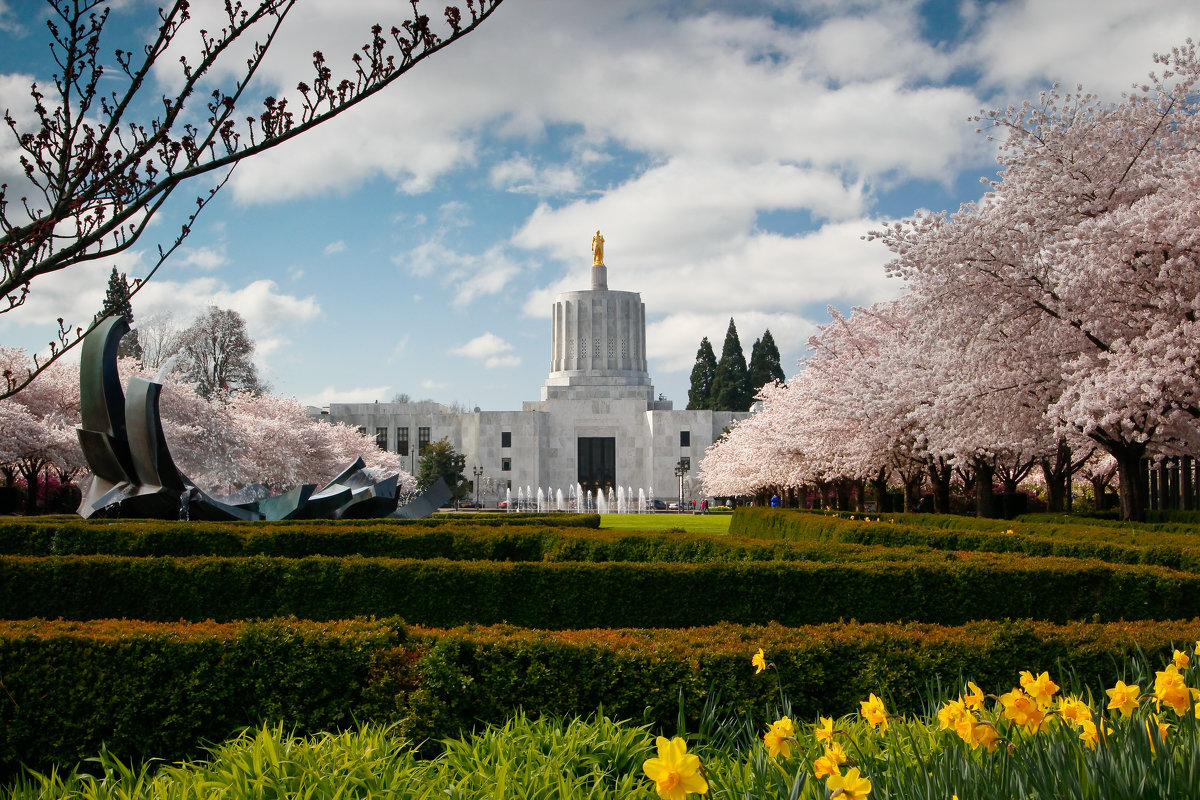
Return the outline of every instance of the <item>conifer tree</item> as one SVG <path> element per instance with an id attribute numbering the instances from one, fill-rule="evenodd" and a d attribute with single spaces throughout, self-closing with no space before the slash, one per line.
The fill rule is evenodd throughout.
<path id="1" fill-rule="evenodd" d="M 691 373 L 691 385 L 689 390 L 687 410 L 694 410 L 713 409 L 713 383 L 717 367 L 716 357 L 708 338 L 704 337 L 697 352 L 695 364 Z"/>
<path id="2" fill-rule="evenodd" d="M 763 386 L 774 381 L 785 382 L 785 376 L 780 363 L 780 353 L 768 328 L 761 339 L 755 341 L 752 350 L 749 368 L 749 379 L 751 391 L 755 394 Z"/>
<path id="3" fill-rule="evenodd" d="M 121 316 L 132 328 L 134 317 L 131 302 L 131 292 L 129 283 L 126 275 L 119 273 L 114 266 L 110 277 L 102 310 L 96 316 L 94 322 L 111 315 Z M 135 358 L 140 361 L 142 354 L 136 328 L 121 339 L 118 349 L 118 356 Z"/>
<path id="4" fill-rule="evenodd" d="M 747 411 L 751 404 L 753 395 L 749 385 L 749 372 L 734 321 L 731 317 L 712 385 L 713 410 L 732 411 Z"/>

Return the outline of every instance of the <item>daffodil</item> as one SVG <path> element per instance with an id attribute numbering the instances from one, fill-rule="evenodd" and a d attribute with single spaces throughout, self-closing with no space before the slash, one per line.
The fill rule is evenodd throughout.
<path id="1" fill-rule="evenodd" d="M 752 658 L 752 666 L 754 666 L 756 670 L 757 675 L 766 669 L 767 665 L 765 658 L 764 650 L 760 647 Z"/>
<path id="2" fill-rule="evenodd" d="M 1087 704 L 1076 698 L 1072 697 L 1062 697 L 1059 702 L 1059 715 L 1065 721 L 1074 725 L 1078 726 L 1085 722 L 1090 722 L 1092 719 L 1092 714 L 1090 709 Z"/>
<path id="3" fill-rule="evenodd" d="M 1169 706 L 1180 716 L 1186 714 L 1191 704 L 1191 694 L 1186 684 L 1184 677 L 1179 671 L 1175 664 L 1169 664 L 1165 670 L 1156 672 L 1154 688 L 1154 697 L 1157 702 Z"/>
<path id="4" fill-rule="evenodd" d="M 969 692 L 963 696 L 963 701 L 967 708 L 982 712 L 984 708 L 985 696 L 982 690 L 975 683 L 968 681 L 967 685 Z"/>
<path id="5" fill-rule="evenodd" d="M 814 733 L 815 737 L 818 742 L 832 743 L 834 734 L 833 727 L 833 719 L 830 717 L 819 717 L 820 726 L 816 727 Z"/>
<path id="6" fill-rule="evenodd" d="M 790 755 L 791 742 L 795 741 L 794 726 L 790 718 L 785 716 L 773 723 L 768 731 L 764 736 L 764 742 L 772 758 L 781 756 L 787 759 Z"/>
<path id="7" fill-rule="evenodd" d="M 817 779 L 825 778 L 840 773 L 840 765 L 848 760 L 847 754 L 841 746 L 835 742 L 825 749 L 822 756 L 815 760 L 813 765 L 814 775 Z"/>
<path id="8" fill-rule="evenodd" d="M 963 700 L 959 700 L 949 701 L 939 709 L 937 714 L 941 731 L 942 730 L 956 729 L 958 725 L 964 718 L 970 716 Z"/>
<path id="9" fill-rule="evenodd" d="M 1141 691 L 1137 684 L 1128 685 L 1119 680 L 1115 687 L 1106 690 L 1106 694 L 1111 698 L 1107 708 L 1120 710 L 1126 716 L 1132 715 L 1139 703 Z"/>
<path id="10" fill-rule="evenodd" d="M 1001 696 L 1000 701 L 1004 709 L 1004 717 L 1023 727 L 1030 732 L 1036 731 L 1045 720 L 1045 712 L 1041 709 L 1033 698 L 1021 690 L 1015 689 Z"/>
<path id="11" fill-rule="evenodd" d="M 860 776 L 859 769 L 855 767 L 848 770 L 845 775 L 835 775 L 828 778 L 826 785 L 831 794 L 831 800 L 842 798 L 846 800 L 865 800 L 873 788 L 870 781 Z"/>
<path id="12" fill-rule="evenodd" d="M 1052 697 L 1059 690 L 1059 686 L 1052 681 L 1047 672 L 1040 673 L 1036 678 L 1028 671 L 1021 671 L 1020 676 L 1020 682 L 1022 687 L 1029 696 L 1033 698 L 1039 707 L 1044 708 L 1049 707 Z"/>
<path id="13" fill-rule="evenodd" d="M 1179 650 L 1174 650 L 1173 663 L 1180 670 L 1184 670 L 1188 668 L 1190 664 L 1190 657 L 1185 653 Z"/>
<path id="14" fill-rule="evenodd" d="M 873 693 L 871 693 L 868 700 L 860 702 L 860 714 L 874 728 L 878 728 L 881 732 L 887 729 L 888 724 L 887 719 L 887 712 L 882 700 Z"/>
<path id="15" fill-rule="evenodd" d="M 999 740 L 999 734 L 995 727 L 989 723 L 979 723 L 974 725 L 971 731 L 971 739 L 970 743 L 973 749 L 977 749 L 981 746 L 985 748 L 989 753 L 994 750 Z"/>
<path id="16" fill-rule="evenodd" d="M 643 768 L 647 776 L 655 782 L 658 795 L 663 800 L 684 800 L 689 793 L 706 794 L 709 786 L 702 773 L 700 761 L 697 755 L 686 753 L 686 743 L 680 736 L 670 740 L 659 735 L 656 740 L 658 757 L 645 760 Z"/>

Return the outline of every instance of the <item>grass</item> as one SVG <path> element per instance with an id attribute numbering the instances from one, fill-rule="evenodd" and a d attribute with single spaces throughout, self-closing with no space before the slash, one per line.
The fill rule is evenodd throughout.
<path id="1" fill-rule="evenodd" d="M 661 532 L 681 530 L 690 533 L 721 535 L 727 534 L 732 516 L 731 514 L 700 514 L 668 512 L 662 512 L 654 514 L 601 514 L 601 529 L 637 532 Z"/>

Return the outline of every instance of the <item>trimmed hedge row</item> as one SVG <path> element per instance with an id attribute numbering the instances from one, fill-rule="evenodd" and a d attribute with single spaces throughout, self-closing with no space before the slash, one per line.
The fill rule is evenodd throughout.
<path id="1" fill-rule="evenodd" d="M 8 776 L 22 763 L 37 769 L 73 764 L 104 746 L 127 761 L 156 756 L 169 761 L 196 755 L 205 741 L 220 741 L 243 727 L 278 721 L 300 733 L 337 729 L 368 720 L 396 722 L 414 741 L 456 735 L 480 722 L 501 722 L 519 708 L 531 714 L 589 715 L 602 706 L 608 716 L 673 724 L 681 701 L 693 722 L 708 695 L 716 691 L 730 712 L 760 715 L 777 704 L 780 682 L 798 720 L 851 713 L 871 691 L 885 697 L 895 713 L 920 710 L 923 692 L 936 680 L 958 686 L 964 677 L 995 693 L 1013 686 L 1019 669 L 1050 670 L 1058 682 L 1069 687 L 1067 667 L 1097 695 L 1117 677 L 1130 680 L 1124 661 L 1133 652 L 1143 652 L 1155 666 L 1200 638 L 1200 621 L 1058 626 L 1032 622 L 978 622 L 955 628 L 926 625 L 716 626 L 675 631 L 611 630 L 555 632 L 476 626 L 448 630 L 404 629 L 394 620 L 360 620 L 326 624 L 281 620 L 223 625 L 102 621 L 81 623 L 30 620 L 0 623 L 0 772 Z M 756 676 L 748 661 L 758 646 L 777 669 Z"/>
<path id="2" fill-rule="evenodd" d="M 479 527 L 468 523 L 431 527 L 360 526 L 340 528 L 321 526 L 251 531 L 205 526 L 160 528 L 156 527 L 83 525 L 39 528 L 20 524 L 0 525 L 0 554 L 39 556 L 70 555 L 112 555 L 145 557 L 238 556 L 268 556 L 294 558 L 314 556 L 356 556 L 393 558 L 510 561 L 653 561 L 676 562 L 809 560 L 818 561 L 874 560 L 903 560 L 917 557 L 928 548 L 868 548 L 853 544 L 765 542 L 734 537 L 683 533 L 631 533 L 626 531 L 539 527 Z"/>
<path id="3" fill-rule="evenodd" d="M 413 623 L 437 626 L 506 623 L 534 628 L 649 627 L 675 628 L 726 621 L 748 624 L 776 621 L 791 626 L 843 620 L 866 622 L 917 621 L 952 625 L 980 619 L 1029 618 L 1054 621 L 1183 618 L 1200 615 L 1200 575 L 1144 566 L 1128 566 L 1081 560 L 945 553 L 941 559 L 844 563 L 780 562 L 677 564 L 667 563 L 518 563 L 348 558 L 129 558 L 106 556 L 0 557 L 0 617 L 60 617 L 80 620 L 113 617 L 153 620 L 232 620 L 294 615 L 304 619 L 327 620 L 366 615 L 398 615 Z"/>
<path id="4" fill-rule="evenodd" d="M 349 726 L 359 717 L 380 715 L 367 696 L 381 681 L 371 672 L 378 654 L 400 647 L 406 635 L 397 621 L 318 623 L 283 620 L 232 624 L 166 625 L 124 621 L 77 623 L 30 620 L 0 624 L 0 772 L 7 774 L 23 763 L 39 769 L 53 764 L 70 765 L 97 752 L 102 743 L 121 756 L 175 758 L 196 753 L 204 741 L 220 741 L 243 728 L 266 720 L 279 721 L 302 732 Z"/>
<path id="5" fill-rule="evenodd" d="M 935 524 L 921 525 L 913 521 L 927 517 L 934 523 L 955 518 L 930 515 L 905 515 L 867 520 L 808 513 L 760 509 L 739 511 L 731 523 L 731 533 L 794 542 L 838 542 L 891 547 L 914 546 L 953 551 L 976 551 L 1090 559 L 1122 564 L 1147 564 L 1200 573 L 1200 535 L 1140 529 L 1123 529 L 1082 524 L 1046 523 L 1007 523 L 1007 528 L 999 529 Z"/>

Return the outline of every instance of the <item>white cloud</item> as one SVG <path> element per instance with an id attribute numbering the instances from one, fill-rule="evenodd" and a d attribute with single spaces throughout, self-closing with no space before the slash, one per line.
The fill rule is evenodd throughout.
<path id="1" fill-rule="evenodd" d="M 503 247 L 498 245 L 479 255 L 458 252 L 445 245 L 439 236 L 394 257 L 393 262 L 406 269 L 415 277 L 438 276 L 441 283 L 450 289 L 450 304 L 464 307 L 479 297 L 498 294 L 522 272 L 522 267 L 505 254 Z"/>
<path id="2" fill-rule="evenodd" d="M 203 270 L 212 270 L 228 264 L 225 245 L 216 247 L 199 247 L 195 248 L 187 247 L 181 248 L 178 255 L 172 259 L 172 266 L 193 267 Z"/>
<path id="3" fill-rule="evenodd" d="M 451 349 L 450 353 L 482 361 L 487 369 L 518 366 L 521 362 L 521 358 L 513 353 L 514 346 L 491 332 L 486 332 L 460 346 Z"/>
<path id="4" fill-rule="evenodd" d="M 323 251 L 325 255 L 330 255 L 342 252 L 344 251 L 346 246 L 344 241 L 339 240 L 328 243 Z"/>
<path id="5" fill-rule="evenodd" d="M 1150 56 L 1182 44 L 1185 37 L 1200 29 L 1200 6 L 1163 0 L 1144 0 L 1135 4 L 1122 0 L 1056 0 L 1052 2 L 1021 1 L 984 6 L 980 32 L 972 50 L 973 59 L 982 67 L 986 81 L 1030 99 L 1055 79 L 1070 89 L 1081 82 L 1085 89 L 1115 100 L 1134 83 L 1140 83 L 1154 67 Z M 1013 47 L 1014 31 L 1019 31 L 1021 47 Z"/>
<path id="6" fill-rule="evenodd" d="M 492 187 L 514 193 L 531 194 L 541 197 L 554 196 L 573 193 L 579 190 L 582 184 L 582 179 L 579 173 L 572 168 L 564 165 L 554 165 L 546 167 L 538 167 L 524 156 L 518 155 L 493 165 L 489 172 L 489 177 Z"/>
<path id="7" fill-rule="evenodd" d="M 309 396 L 304 402 L 309 405 L 318 406 L 326 406 L 332 403 L 356 403 L 371 402 L 377 400 L 381 402 L 391 397 L 391 387 L 387 385 L 372 387 L 358 387 L 342 390 L 336 389 L 332 386 L 327 386 Z"/>

